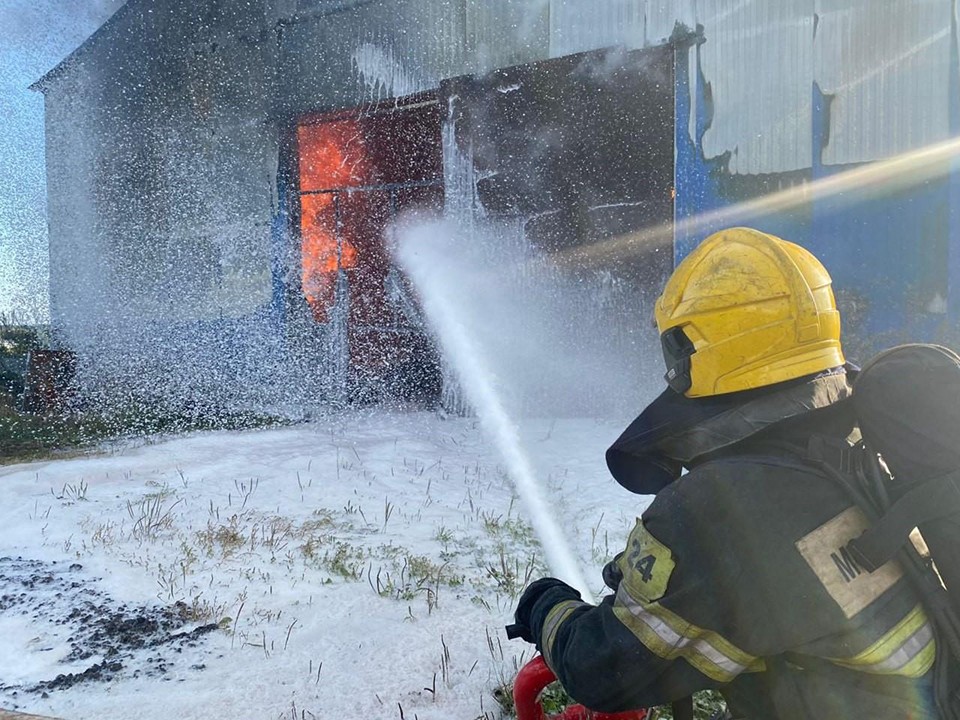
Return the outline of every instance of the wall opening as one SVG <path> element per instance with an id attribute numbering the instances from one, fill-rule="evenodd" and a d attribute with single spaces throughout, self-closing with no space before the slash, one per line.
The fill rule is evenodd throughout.
<path id="1" fill-rule="evenodd" d="M 300 210 L 300 288 L 303 300 L 324 339 L 324 370 L 332 399 L 355 402 L 413 401 L 432 406 L 439 397 L 441 383 L 437 355 L 424 327 L 409 284 L 390 260 L 384 233 L 390 221 L 401 213 L 414 210 L 440 211 L 443 201 L 442 159 L 440 139 L 440 112 L 435 98 L 418 96 L 390 102 L 389 107 L 375 107 L 304 118 L 297 125 L 298 186 Z"/>
<path id="2" fill-rule="evenodd" d="M 484 348 L 487 368 L 496 376 L 518 412 L 603 416 L 631 412 L 639 400 L 644 375 L 659 382 L 661 358 L 653 358 L 644 349 L 660 347 L 652 325 L 652 305 L 673 265 L 674 47 L 668 46 L 638 51 L 611 48 L 445 80 L 438 89 L 445 114 L 444 153 L 448 213 L 469 245 L 461 254 L 481 279 L 473 295 L 490 298 L 488 304 L 464 301 L 460 310 L 476 344 Z M 456 409 L 458 396 L 450 391 L 443 400 Z M 604 252 L 610 246 L 627 249 L 623 253 Z"/>
<path id="3" fill-rule="evenodd" d="M 655 227 L 670 228 L 673 220 L 674 114 L 674 50 L 671 45 L 634 51 L 610 48 L 497 70 L 484 76 L 463 76 L 441 84 L 442 105 L 451 107 L 459 148 L 468 149 L 475 167 L 477 201 L 489 215 L 518 218 L 529 241 L 546 252 L 556 252 Z M 672 235 L 665 231 L 627 263 L 627 273 L 642 268 L 655 285 L 672 267 Z"/>

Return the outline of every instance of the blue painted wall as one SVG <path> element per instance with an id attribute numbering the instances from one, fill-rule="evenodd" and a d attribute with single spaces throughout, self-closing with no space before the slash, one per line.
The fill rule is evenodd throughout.
<path id="1" fill-rule="evenodd" d="M 812 123 L 813 154 L 809 170 L 768 177 L 731 176 L 725 157 L 705 158 L 702 140 L 712 120 L 711 91 L 700 70 L 699 45 L 695 40 L 690 46 L 676 48 L 675 153 L 675 261 L 680 262 L 705 236 L 726 226 L 749 225 L 805 246 L 820 258 L 831 273 L 844 320 L 845 339 L 862 356 L 894 343 L 910 341 L 938 341 L 956 344 L 960 339 L 956 321 L 960 318 L 960 171 L 955 162 L 951 172 L 917 187 L 897 192 L 834 196 L 788 212 L 758 214 L 738 209 L 738 205 L 782 186 L 822 179 L 856 166 L 825 166 L 820 159 L 828 138 L 830 101 L 814 84 Z M 951 127 L 960 135 L 960 77 L 953 76 Z M 691 113 L 694 117 L 695 138 L 689 133 Z"/>

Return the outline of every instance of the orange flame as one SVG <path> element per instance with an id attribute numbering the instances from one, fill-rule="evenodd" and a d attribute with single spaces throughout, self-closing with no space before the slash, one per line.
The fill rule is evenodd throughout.
<path id="1" fill-rule="evenodd" d="M 343 236 L 338 255 L 335 198 L 334 192 L 322 192 L 301 195 L 301 280 L 302 290 L 316 322 L 328 322 L 330 307 L 334 304 L 337 270 L 356 267 L 358 260 L 356 247 Z M 322 191 L 361 185 L 365 182 L 370 168 L 365 152 L 359 128 L 355 120 L 343 120 L 314 125 L 303 125 L 298 128 L 301 191 Z"/>

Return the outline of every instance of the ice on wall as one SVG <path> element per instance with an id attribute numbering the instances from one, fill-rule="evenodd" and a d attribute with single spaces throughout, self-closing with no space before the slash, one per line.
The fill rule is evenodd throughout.
<path id="1" fill-rule="evenodd" d="M 358 73 L 365 87 L 366 92 L 370 99 L 375 101 L 383 98 L 402 97 L 426 90 L 430 86 L 420 80 L 395 57 L 393 51 L 372 43 L 362 43 L 353 54 L 352 59 Z"/>

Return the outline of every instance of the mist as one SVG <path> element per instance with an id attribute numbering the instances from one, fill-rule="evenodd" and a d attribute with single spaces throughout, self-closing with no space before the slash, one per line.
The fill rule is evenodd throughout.
<path id="1" fill-rule="evenodd" d="M 0 5 L 0 115 L 5 129 L 0 136 L 0 314 L 27 322 L 45 322 L 48 318 L 48 266 L 44 148 L 43 97 L 28 88 L 79 45 L 123 4 L 123 0 L 92 0 L 88 2 L 69 2 L 65 0 L 11 0 Z"/>
<path id="2" fill-rule="evenodd" d="M 534 249 L 517 226 L 509 223 L 483 222 L 468 228 L 454 221 L 405 218 L 392 231 L 398 261 L 415 281 L 417 292 L 445 358 L 454 358 L 464 349 L 451 347 L 447 331 L 434 320 L 440 306 L 456 320 L 502 399 L 511 414 L 548 417 L 569 416 L 621 419 L 630 415 L 662 387 L 661 359 L 651 350 L 657 347 L 650 303 L 632 289 L 630 281 L 605 271 L 571 272 L 552 263 L 548 255 Z"/>

